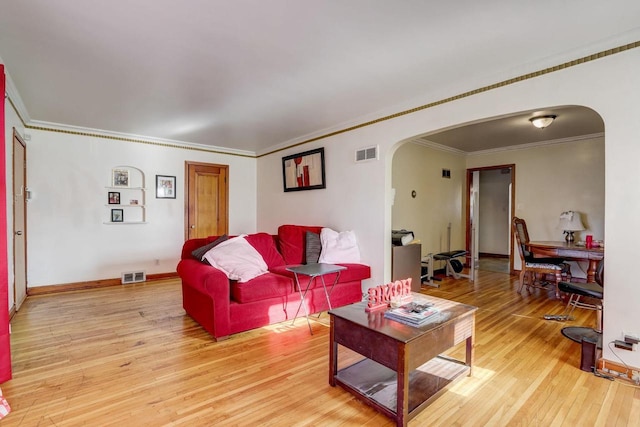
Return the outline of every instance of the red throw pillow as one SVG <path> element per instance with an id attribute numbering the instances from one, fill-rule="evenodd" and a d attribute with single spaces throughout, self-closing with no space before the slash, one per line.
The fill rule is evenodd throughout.
<path id="1" fill-rule="evenodd" d="M 285 265 L 285 262 L 283 258 L 276 248 L 273 236 L 267 233 L 258 233 L 247 235 L 245 238 L 260 254 L 263 258 L 269 269 L 276 267 Z"/>
<path id="2" fill-rule="evenodd" d="M 317 226 L 283 225 L 278 228 L 279 248 L 286 264 L 287 265 L 297 265 L 306 263 L 306 238 L 306 232 L 309 231 L 319 235 L 323 227 Z"/>

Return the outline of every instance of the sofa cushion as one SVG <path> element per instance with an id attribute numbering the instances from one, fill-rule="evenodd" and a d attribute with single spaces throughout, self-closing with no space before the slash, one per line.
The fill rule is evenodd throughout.
<path id="1" fill-rule="evenodd" d="M 278 251 L 273 236 L 267 233 L 256 233 L 245 236 L 246 240 L 258 251 L 264 260 L 269 270 L 270 269 L 279 266 L 285 265 L 285 262 L 282 256 Z"/>
<path id="2" fill-rule="evenodd" d="M 360 263 L 360 254 L 356 239 L 355 233 L 352 231 L 337 232 L 328 228 L 323 228 L 320 234 L 322 249 L 319 259 L 319 263 Z"/>
<path id="3" fill-rule="evenodd" d="M 319 234 L 307 231 L 305 233 L 305 258 L 306 264 L 318 263 L 322 247 Z"/>
<path id="4" fill-rule="evenodd" d="M 229 239 L 219 244 L 208 251 L 204 257 L 212 266 L 224 272 L 229 279 L 246 282 L 268 271 L 267 265 L 261 255 L 242 235 L 234 238 Z"/>
<path id="5" fill-rule="evenodd" d="M 200 261 L 208 263 L 207 259 L 203 259 L 204 255 L 211 249 L 221 243 L 229 239 L 229 237 L 225 234 L 213 241 L 192 251 L 191 253 L 193 257 Z"/>
<path id="6" fill-rule="evenodd" d="M 233 300 L 239 303 L 247 303 L 277 297 L 284 297 L 294 292 L 293 280 L 289 277 L 271 272 L 261 275 L 246 283 L 234 282 L 231 283 L 231 293 Z M 268 312 L 263 315 L 268 316 Z"/>
<path id="7" fill-rule="evenodd" d="M 310 231 L 314 233 L 320 233 L 323 227 L 317 226 L 283 225 L 278 228 L 279 249 L 284 259 L 286 265 L 299 265 L 304 264 L 306 260 L 305 251 L 305 235 L 306 231 Z"/>

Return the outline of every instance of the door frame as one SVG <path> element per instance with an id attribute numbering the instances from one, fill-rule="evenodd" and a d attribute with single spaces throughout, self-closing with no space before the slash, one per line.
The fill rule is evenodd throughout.
<path id="1" fill-rule="evenodd" d="M 27 260 L 27 172 L 27 149 L 26 144 L 14 126 L 13 130 L 12 147 L 12 169 L 13 184 L 16 180 L 17 172 L 15 168 L 16 156 L 16 152 L 15 148 L 16 142 L 22 146 L 24 150 L 23 166 L 21 170 L 22 174 L 23 189 L 22 189 L 24 205 L 23 217 L 22 219 L 23 223 L 22 230 L 16 229 L 16 214 L 15 216 L 16 198 L 15 188 L 12 184 L 12 194 L 13 202 L 12 206 L 13 218 L 13 267 L 14 271 L 13 278 L 13 285 L 14 307 L 17 312 L 28 295 Z M 16 259 L 17 255 L 15 249 L 15 245 L 16 233 L 19 231 L 22 233 L 22 237 L 24 241 L 24 298 L 22 301 L 18 301 L 18 296 L 16 278 Z"/>
<path id="2" fill-rule="evenodd" d="M 226 170 L 226 175 L 225 186 L 226 188 L 224 201 L 225 211 L 225 229 L 228 233 L 229 225 L 229 165 L 201 162 L 185 161 L 185 168 L 184 172 L 185 176 L 184 205 L 184 230 L 185 240 L 189 239 L 190 226 L 189 221 L 190 217 L 189 192 L 190 183 L 189 178 L 189 170 L 190 166 L 199 166 L 214 167 Z"/>
<path id="3" fill-rule="evenodd" d="M 510 169 L 511 173 L 511 192 L 510 196 L 511 200 L 510 213 L 510 218 L 515 217 L 515 209 L 516 169 L 516 164 L 505 164 L 503 165 L 487 166 L 467 169 L 466 192 L 466 230 L 465 245 L 467 253 L 471 253 L 471 208 L 470 204 L 471 198 L 471 191 L 473 184 L 473 172 L 477 171 L 479 172 L 491 170 L 506 169 Z M 514 247 L 512 227 L 509 225 L 509 273 L 514 275 L 513 263 Z M 479 223 L 476 226 L 476 233 L 478 229 Z"/>

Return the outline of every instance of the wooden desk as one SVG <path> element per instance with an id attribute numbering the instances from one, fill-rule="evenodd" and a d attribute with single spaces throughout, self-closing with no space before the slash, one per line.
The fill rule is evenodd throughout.
<path id="1" fill-rule="evenodd" d="M 529 251 L 536 255 L 544 257 L 557 257 L 580 261 L 588 261 L 589 265 L 587 273 L 587 282 L 595 282 L 595 274 L 598 262 L 604 258 L 604 248 L 600 247 L 596 248 L 587 248 L 584 246 L 579 246 L 574 243 L 569 243 L 561 241 L 538 241 L 536 242 L 529 242 L 527 245 Z"/>
<path id="2" fill-rule="evenodd" d="M 385 318 L 384 310 L 365 313 L 366 303 L 362 302 L 330 310 L 331 321 L 330 334 L 329 381 L 331 386 L 339 385 L 367 404 L 393 419 L 398 426 L 404 426 L 439 395 L 447 385 L 463 375 L 470 375 L 473 362 L 475 319 L 476 307 L 434 297 L 419 294 L 419 298 L 431 302 L 440 312 L 424 325 L 413 327 Z M 365 358 L 351 365 L 338 370 L 338 344 L 355 351 Z M 466 360 L 462 362 L 439 354 L 466 340 Z"/>

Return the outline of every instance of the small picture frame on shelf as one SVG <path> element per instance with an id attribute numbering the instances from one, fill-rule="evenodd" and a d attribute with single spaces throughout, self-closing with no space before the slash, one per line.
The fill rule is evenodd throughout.
<path id="1" fill-rule="evenodd" d="M 129 169 L 116 168 L 112 170 L 112 187 L 129 187 Z"/>
<path id="2" fill-rule="evenodd" d="M 112 204 L 116 205 L 120 204 L 120 192 L 108 192 L 108 204 Z"/>
<path id="3" fill-rule="evenodd" d="M 111 209 L 111 221 L 114 222 L 123 222 L 124 218 L 123 217 L 123 209 Z"/>
<path id="4" fill-rule="evenodd" d="M 176 184 L 176 177 L 172 176 L 156 175 L 156 198 L 176 199 L 176 192 L 175 188 Z"/>

